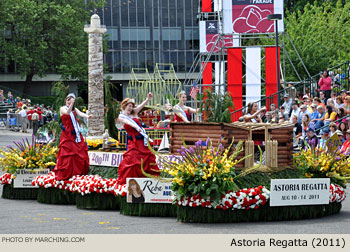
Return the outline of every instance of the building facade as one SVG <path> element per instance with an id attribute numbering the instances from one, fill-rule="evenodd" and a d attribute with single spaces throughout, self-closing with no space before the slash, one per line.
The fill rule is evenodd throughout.
<path id="1" fill-rule="evenodd" d="M 173 63 L 176 72 L 180 73 L 184 73 L 189 70 L 199 49 L 199 31 L 197 17 L 199 4 L 199 0 L 107 0 L 106 6 L 97 11 L 101 18 L 102 23 L 107 26 L 107 32 L 109 36 L 108 52 L 105 56 L 105 62 L 108 66 L 108 72 L 113 73 L 130 73 L 131 68 L 147 68 L 152 72 L 156 63 Z M 116 75 L 114 79 L 118 79 Z"/>

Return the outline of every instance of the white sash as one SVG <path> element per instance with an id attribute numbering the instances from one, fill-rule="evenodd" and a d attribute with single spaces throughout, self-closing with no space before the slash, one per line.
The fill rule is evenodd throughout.
<path id="1" fill-rule="evenodd" d="M 144 128 L 137 124 L 133 119 L 128 116 L 125 115 L 121 113 L 120 112 L 119 117 L 127 120 L 132 123 L 132 124 L 136 126 L 136 128 L 140 129 L 141 130 L 140 133 L 144 138 L 144 145 L 147 146 L 147 141 L 148 137 L 147 133 Z M 150 137 L 149 140 L 150 142 L 154 142 L 153 141 Z"/>
<path id="2" fill-rule="evenodd" d="M 179 110 L 180 110 L 180 112 L 187 120 L 187 115 L 180 105 L 178 104 L 177 103 L 174 107 Z"/>
<path id="3" fill-rule="evenodd" d="M 70 117 L 74 128 L 76 135 L 76 139 L 74 140 L 78 143 L 82 141 L 81 140 L 80 134 L 81 130 L 79 125 L 78 122 L 77 122 L 75 117 L 73 111 L 70 112 Z M 69 108 L 68 106 L 65 107 Z"/>

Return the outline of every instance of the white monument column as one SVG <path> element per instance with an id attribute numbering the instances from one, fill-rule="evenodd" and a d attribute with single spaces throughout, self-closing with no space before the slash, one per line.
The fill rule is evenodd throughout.
<path id="1" fill-rule="evenodd" d="M 93 117 L 88 120 L 88 136 L 101 136 L 104 132 L 104 91 L 103 68 L 103 35 L 107 30 L 105 26 L 101 25 L 100 18 L 97 14 L 91 16 L 91 25 L 85 25 L 84 31 L 89 34 L 88 57 L 88 111 Z"/>

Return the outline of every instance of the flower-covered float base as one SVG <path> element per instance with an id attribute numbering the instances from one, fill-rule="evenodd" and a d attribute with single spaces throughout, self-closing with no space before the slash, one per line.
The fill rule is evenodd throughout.
<path id="1" fill-rule="evenodd" d="M 334 202 L 327 205 L 294 206 L 272 207 L 266 205 L 254 210 L 219 210 L 200 207 L 196 208 L 190 207 L 178 207 L 177 218 L 178 221 L 190 223 L 223 223 L 246 222 L 269 221 L 280 221 L 293 220 L 317 218 L 339 213 L 341 209 L 341 203 Z"/>
<path id="2" fill-rule="evenodd" d="M 219 202 L 213 202 L 203 199 L 199 196 L 194 196 L 185 198 L 181 197 L 177 202 L 178 208 L 177 217 L 178 221 L 196 223 L 217 223 L 240 222 L 263 221 L 281 221 L 318 218 L 338 213 L 341 211 L 341 203 L 345 198 L 345 193 L 343 188 L 337 185 L 331 184 L 329 201 L 329 205 L 314 205 L 288 206 L 270 207 L 268 203 L 270 195 L 270 193 L 265 187 L 261 186 L 254 188 L 243 189 L 234 192 L 232 191 L 223 196 Z"/>
<path id="3" fill-rule="evenodd" d="M 13 174 L 8 173 L 4 173 L 4 174 L 0 176 L 0 185 L 4 185 L 3 187 L 2 194 L 2 198 L 8 199 L 27 200 L 36 200 L 38 192 L 38 188 L 14 188 L 13 185 L 13 179 L 15 178 Z"/>
<path id="4" fill-rule="evenodd" d="M 37 198 L 38 192 L 38 188 L 15 188 L 14 189 L 13 184 L 6 184 L 3 186 L 2 197 L 2 198 L 6 199 L 25 200 L 36 200 Z"/>
<path id="5" fill-rule="evenodd" d="M 32 183 L 41 187 L 38 196 L 38 201 L 42 203 L 57 204 L 76 204 L 77 208 L 84 209 L 116 210 L 118 210 L 120 205 L 119 195 L 126 196 L 126 191 L 125 186 L 121 186 L 117 184 L 117 180 L 113 178 L 104 179 L 97 175 L 82 175 L 74 176 L 67 180 L 61 181 L 56 180 L 54 172 L 50 172 L 48 175 L 38 176 Z"/>
<path id="6" fill-rule="evenodd" d="M 127 203 L 126 201 L 126 197 L 121 197 L 120 204 L 120 213 L 124 215 L 133 216 L 154 217 L 176 217 L 177 215 L 177 205 L 166 203 Z"/>
<path id="7" fill-rule="evenodd" d="M 56 188 L 44 188 L 40 187 L 38 192 L 37 199 L 39 203 L 51 204 L 66 205 L 74 205 L 75 203 L 75 195 L 72 193 L 68 191 L 63 190 Z"/>
<path id="8" fill-rule="evenodd" d="M 119 210 L 120 206 L 120 198 L 112 194 L 104 194 L 92 193 L 86 195 L 76 194 L 76 207 L 80 209 L 88 209 L 107 210 Z"/>

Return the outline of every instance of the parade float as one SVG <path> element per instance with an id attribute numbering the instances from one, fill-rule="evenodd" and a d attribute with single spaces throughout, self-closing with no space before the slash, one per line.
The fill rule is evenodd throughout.
<path id="1" fill-rule="evenodd" d="M 0 160 L 0 167 L 5 173 L 0 178 L 0 184 L 4 185 L 2 193 L 2 197 L 8 199 L 37 199 L 38 191 L 37 187 L 32 186 L 32 181 L 38 174 L 47 174 L 50 168 L 54 167 L 56 163 L 57 147 L 49 145 L 36 143 L 36 139 L 33 137 L 30 144 L 29 139 L 24 139 L 20 142 L 14 142 L 13 146 L 8 146 L 0 150 L 1 157 Z"/>

